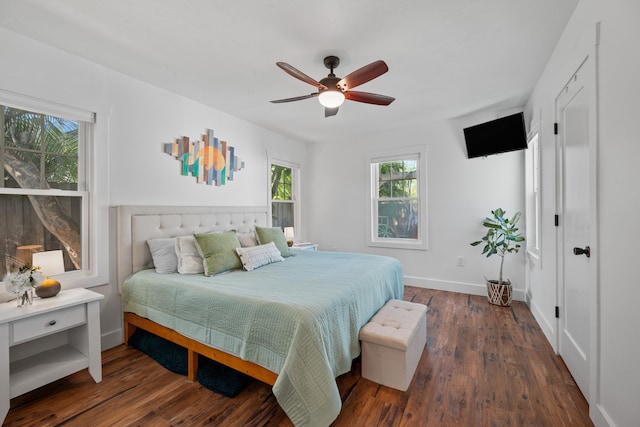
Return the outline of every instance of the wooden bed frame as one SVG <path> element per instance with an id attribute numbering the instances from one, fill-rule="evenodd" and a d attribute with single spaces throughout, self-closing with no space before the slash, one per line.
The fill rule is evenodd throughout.
<path id="1" fill-rule="evenodd" d="M 138 327 L 139 328 L 170 341 L 187 349 L 188 351 L 188 379 L 195 382 L 198 368 L 198 355 L 204 356 L 268 384 L 273 386 L 277 378 L 277 374 L 263 367 L 252 362 L 243 360 L 238 357 L 209 346 L 198 341 L 184 336 L 171 329 L 167 328 L 149 320 L 132 313 L 124 312 L 124 327 L 125 345 L 128 345 L 128 341 Z"/>
<path id="2" fill-rule="evenodd" d="M 235 228 L 238 232 L 249 232 L 257 226 L 267 226 L 268 211 L 267 207 L 210 207 L 120 206 L 116 208 L 117 222 L 117 238 L 118 282 L 120 286 L 129 275 L 140 270 L 153 267 L 151 257 L 146 241 L 151 238 L 172 237 L 203 232 L 224 231 Z M 186 348 L 188 352 L 188 380 L 196 381 L 198 365 L 198 354 L 237 370 L 270 385 L 274 384 L 279 375 L 257 364 L 240 358 L 183 335 L 171 329 L 129 312 L 123 312 L 124 345 L 128 345 L 129 340 L 137 327 Z"/>

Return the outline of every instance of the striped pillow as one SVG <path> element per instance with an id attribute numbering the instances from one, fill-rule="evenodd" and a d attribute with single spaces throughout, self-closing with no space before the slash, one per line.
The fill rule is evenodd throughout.
<path id="1" fill-rule="evenodd" d="M 273 241 L 269 243 L 257 246 L 241 248 L 236 248 L 236 251 L 239 256 L 245 271 L 250 271 L 265 265 L 276 262 L 284 261 L 284 259 Z"/>

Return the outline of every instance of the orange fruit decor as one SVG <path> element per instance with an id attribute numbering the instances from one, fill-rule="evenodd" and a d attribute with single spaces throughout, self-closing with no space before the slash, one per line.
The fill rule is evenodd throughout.
<path id="1" fill-rule="evenodd" d="M 45 298 L 52 297 L 58 294 L 61 288 L 60 283 L 54 279 L 46 278 L 41 285 L 35 288 L 36 295 L 41 298 Z"/>

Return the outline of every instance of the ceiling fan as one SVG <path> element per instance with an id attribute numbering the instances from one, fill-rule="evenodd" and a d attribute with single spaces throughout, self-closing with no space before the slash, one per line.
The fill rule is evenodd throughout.
<path id="1" fill-rule="evenodd" d="M 365 103 L 379 105 L 388 105 L 396 99 L 392 97 L 371 93 L 350 90 L 382 75 L 388 71 L 388 67 L 384 61 L 379 60 L 365 66 L 349 74 L 342 79 L 335 76 L 334 69 L 338 67 L 340 60 L 337 56 L 326 56 L 323 63 L 330 71 L 329 75 L 318 82 L 285 62 L 277 62 L 276 65 L 290 75 L 302 81 L 318 88 L 318 92 L 296 97 L 270 101 L 274 103 L 283 103 L 302 100 L 315 97 L 319 97 L 319 101 L 325 108 L 325 117 L 333 116 L 337 114 L 339 106 L 343 103 L 345 99 Z"/>

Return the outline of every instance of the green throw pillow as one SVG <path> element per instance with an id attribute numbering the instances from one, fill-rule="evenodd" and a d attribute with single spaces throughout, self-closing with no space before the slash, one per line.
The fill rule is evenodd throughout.
<path id="1" fill-rule="evenodd" d="M 230 270 L 242 268 L 242 263 L 235 250 L 241 246 L 235 231 L 228 231 L 224 233 L 216 233 L 196 234 L 194 235 L 203 257 L 204 273 L 207 277 Z"/>
<path id="2" fill-rule="evenodd" d="M 258 240 L 261 245 L 273 242 L 281 253 L 282 257 L 288 257 L 292 255 L 283 232 L 281 228 L 277 227 L 262 227 L 256 226 L 255 230 Z"/>

